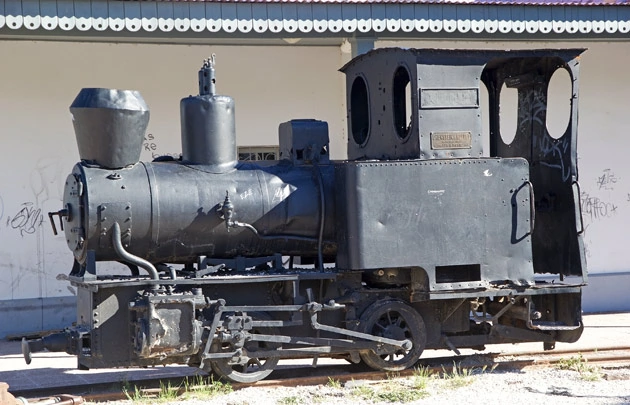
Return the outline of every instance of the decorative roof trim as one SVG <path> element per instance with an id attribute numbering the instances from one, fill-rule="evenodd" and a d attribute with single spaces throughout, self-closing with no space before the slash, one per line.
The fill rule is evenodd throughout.
<path id="1" fill-rule="evenodd" d="M 218 3 L 290 3 L 319 4 L 321 3 L 328 4 L 332 3 L 343 4 L 435 4 L 504 5 L 553 6 L 551 5 L 564 6 L 621 6 L 625 5 L 630 6 L 630 0 L 118 0 L 121 1 L 129 1 L 168 2 L 172 3 L 183 2 Z"/>
<path id="2" fill-rule="evenodd" d="M 278 2 L 274 3 L 256 2 L 168 2 L 100 0 L 0 0 L 0 33 L 7 30 L 71 31 L 107 35 L 106 31 L 121 32 L 131 35 L 139 31 L 145 34 L 156 33 L 215 33 L 237 37 L 243 34 L 296 37 L 302 35 L 325 36 L 343 36 L 367 34 L 380 35 L 424 33 L 455 34 L 584 34 L 601 36 L 630 33 L 630 6 L 561 6 L 493 5 L 438 3 L 312 3 Z"/>

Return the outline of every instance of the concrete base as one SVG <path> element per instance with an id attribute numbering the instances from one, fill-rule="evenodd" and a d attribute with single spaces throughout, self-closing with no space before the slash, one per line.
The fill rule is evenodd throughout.
<path id="1" fill-rule="evenodd" d="M 623 312 L 630 311 L 630 299 L 628 298 L 630 290 L 630 272 L 624 272 L 620 273 L 588 274 L 588 284 L 583 291 L 583 312 L 588 313 L 615 312 Z"/>
<path id="2" fill-rule="evenodd" d="M 67 296 L 63 297 L 41 298 L 10 300 L 0 300 L 0 340 L 10 335 L 25 334 L 42 331 L 61 329 L 70 325 L 76 321 L 76 296 Z"/>

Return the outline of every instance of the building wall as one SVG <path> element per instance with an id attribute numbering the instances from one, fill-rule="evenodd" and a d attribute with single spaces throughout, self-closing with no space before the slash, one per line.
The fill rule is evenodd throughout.
<path id="1" fill-rule="evenodd" d="M 68 274 L 72 264 L 72 256 L 62 235 L 53 236 L 47 212 L 60 210 L 65 178 L 78 158 L 69 106 L 82 87 L 100 87 L 139 90 L 151 109 L 151 117 L 141 160 L 151 160 L 153 155 L 181 153 L 179 109 L 180 99 L 198 93 L 197 74 L 204 58 L 216 53 L 217 92 L 235 98 L 237 122 L 237 141 L 239 145 L 277 145 L 278 123 L 295 118 L 315 118 L 329 122 L 332 157 L 345 157 L 343 75 L 336 70 L 346 61 L 338 47 L 287 47 L 202 46 L 0 41 L 0 54 L 4 55 L 0 67 L 0 214 L 0 312 L 0 337 L 7 333 L 51 327 L 50 313 L 44 310 L 52 304 L 59 306 L 58 297 L 68 297 L 75 292 L 66 281 L 56 279 L 58 274 Z"/>
<path id="2" fill-rule="evenodd" d="M 314 118 L 329 121 L 332 158 L 345 158 L 346 140 L 344 76 L 336 70 L 350 58 L 337 47 L 249 47 L 0 41 L 0 54 L 4 55 L 0 69 L 0 234 L 0 335 L 67 325 L 68 310 L 50 311 L 49 306 L 71 308 L 74 289 L 56 276 L 69 272 L 73 260 L 63 237 L 52 235 L 47 213 L 61 209 L 63 181 L 78 158 L 68 107 L 81 87 L 108 87 L 140 90 L 151 109 L 151 119 L 141 160 L 149 160 L 155 155 L 180 154 L 179 99 L 197 93 L 197 72 L 203 59 L 213 53 L 217 53 L 217 88 L 219 93 L 231 95 L 236 103 L 238 145 L 277 145 L 277 125 L 292 118 Z M 630 83 L 626 78 L 626 67 L 630 61 L 630 44 L 598 42 L 587 43 L 449 42 L 378 42 L 377 46 L 485 48 L 588 47 L 581 60 L 580 115 L 578 148 L 587 258 L 590 272 L 597 274 L 592 287 L 586 287 L 584 307 L 586 311 L 630 310 L 626 287 L 630 282 L 630 261 L 625 253 L 628 238 L 624 236 L 630 216 L 630 159 L 625 158 L 625 147 L 630 145 L 625 133 Z M 600 291 L 608 293 L 603 300 Z"/>

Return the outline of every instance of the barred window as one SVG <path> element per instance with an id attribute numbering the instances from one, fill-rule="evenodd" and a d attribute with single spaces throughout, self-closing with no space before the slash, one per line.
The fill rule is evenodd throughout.
<path id="1" fill-rule="evenodd" d="M 279 146 L 243 146 L 238 148 L 239 161 L 251 161 L 274 160 L 278 160 L 279 154 Z"/>

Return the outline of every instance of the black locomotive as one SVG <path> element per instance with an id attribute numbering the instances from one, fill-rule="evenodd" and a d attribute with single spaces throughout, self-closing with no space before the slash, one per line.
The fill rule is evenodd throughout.
<path id="1" fill-rule="evenodd" d="M 357 57 L 341 69 L 347 76 L 348 134 L 348 161 L 330 161 L 327 123 L 314 120 L 295 120 L 279 125 L 280 160 L 258 164 L 237 161 L 233 99 L 215 94 L 214 58 L 206 61 L 199 72 L 199 95 L 181 100 L 182 158 L 139 162 L 149 111 L 138 92 L 104 89 L 82 89 L 71 107 L 81 160 L 66 180 L 63 209 L 48 216 L 58 216 L 75 261 L 68 280 L 78 288 L 77 325 L 43 339 L 23 342 L 24 355 L 30 363 L 31 352 L 46 348 L 78 355 L 79 367 L 122 367 L 180 363 L 202 368 L 234 381 L 250 382 L 265 378 L 282 358 L 343 357 L 382 370 L 399 370 L 415 365 L 424 349 L 479 348 L 486 344 L 540 341 L 550 350 L 556 341 L 573 342 L 581 336 L 581 289 L 586 281 L 576 153 L 579 54 L 584 50 L 470 51 L 419 49 L 379 49 Z M 546 124 L 548 82 L 557 69 L 566 69 L 572 80 L 571 113 L 565 133 L 557 139 L 550 136 Z M 514 140 L 507 145 L 501 136 L 500 97 L 502 87 L 518 89 L 518 124 Z M 482 151 L 481 87 L 488 91 L 490 153 Z M 97 261 L 119 261 L 125 274 L 114 276 L 97 273 Z M 535 277 L 549 272 L 552 282 Z"/>

